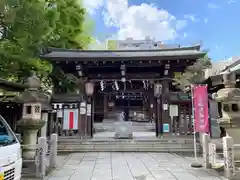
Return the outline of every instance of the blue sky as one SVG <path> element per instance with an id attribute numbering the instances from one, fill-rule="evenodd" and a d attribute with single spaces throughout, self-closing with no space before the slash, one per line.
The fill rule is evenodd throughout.
<path id="1" fill-rule="evenodd" d="M 94 35 L 100 42 L 104 42 L 105 39 L 124 39 L 127 37 L 132 36 L 136 39 L 142 39 L 146 36 L 152 36 L 157 40 L 161 40 L 165 43 L 181 44 L 186 45 L 202 42 L 204 49 L 209 49 L 209 55 L 214 61 L 221 60 L 234 56 L 240 56 L 240 14 L 238 10 L 240 9 L 240 0 L 215 0 L 211 1 L 201 0 L 86 0 L 86 7 L 89 11 L 96 24 Z"/>

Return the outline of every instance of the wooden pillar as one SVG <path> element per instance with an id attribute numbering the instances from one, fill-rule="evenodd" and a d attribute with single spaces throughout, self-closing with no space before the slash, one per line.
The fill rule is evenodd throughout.
<path id="1" fill-rule="evenodd" d="M 155 120 L 154 115 L 155 117 L 154 112 L 155 114 L 154 108 L 155 110 L 154 106 L 155 108 L 155 98 L 153 93 L 151 93 L 153 92 L 149 93 L 149 115 L 150 121 L 154 120 L 153 121 Z"/>
<path id="2" fill-rule="evenodd" d="M 104 104 L 103 102 L 104 110 L 104 119 L 107 119 L 108 117 L 108 94 L 104 94 Z"/>
<path id="3" fill-rule="evenodd" d="M 92 98 L 90 97 L 87 98 L 86 114 L 86 121 L 87 131 L 87 135 L 88 137 L 92 137 Z"/>
<path id="4" fill-rule="evenodd" d="M 157 136 L 162 135 L 162 107 L 161 102 L 162 102 L 160 97 L 159 97 L 157 98 L 156 99 L 156 107 L 155 105 L 156 109 L 155 113 L 156 115 L 156 136 L 159 137 Z"/>
<path id="5" fill-rule="evenodd" d="M 184 115 L 185 111 L 184 108 L 185 110 L 184 104 L 180 104 L 179 109 L 179 133 L 181 134 L 185 134 L 185 130 L 184 121 L 185 113 Z"/>
<path id="6" fill-rule="evenodd" d="M 167 97 L 167 96 L 169 93 L 169 81 L 166 80 L 162 82 L 162 99 L 161 97 L 162 101 L 161 103 L 162 107 L 161 109 L 162 113 L 162 117 L 161 124 L 162 122 L 161 126 L 164 134 L 170 133 L 172 128 L 171 127 L 171 120 L 169 114 L 169 103 Z M 167 125 L 169 129 L 169 132 L 166 132 L 167 128 L 166 130 Z"/>
<path id="7" fill-rule="evenodd" d="M 96 98 L 95 94 L 92 98 L 92 121 L 94 125 L 95 119 L 95 104 Z"/>
<path id="8" fill-rule="evenodd" d="M 81 103 L 80 101 L 80 108 L 79 106 L 80 110 L 79 108 L 80 112 L 79 117 L 79 122 L 78 120 L 79 124 L 78 124 L 79 126 L 79 135 L 83 137 L 86 136 L 86 130 L 87 132 L 86 128 L 87 124 L 86 123 L 86 103 L 84 99 Z"/>
<path id="9" fill-rule="evenodd" d="M 95 131 L 94 132 L 95 129 L 94 128 L 95 118 L 96 104 L 95 105 L 96 101 L 96 98 L 95 93 L 92 98 L 92 114 L 91 118 L 93 119 L 91 119 L 92 125 L 91 134 L 93 138 Z"/>
<path id="10" fill-rule="evenodd" d="M 50 114 L 49 112 L 49 116 L 48 119 L 49 117 L 48 122 L 48 131 L 47 132 L 48 136 L 51 136 L 49 135 L 53 133 L 53 129 L 54 115 L 56 113 L 51 112 Z"/>

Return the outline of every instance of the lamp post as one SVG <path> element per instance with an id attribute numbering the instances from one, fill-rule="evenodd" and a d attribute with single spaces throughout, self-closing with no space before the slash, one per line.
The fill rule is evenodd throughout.
<path id="1" fill-rule="evenodd" d="M 85 84 L 85 92 L 87 96 L 87 108 L 86 106 L 87 110 L 86 116 L 87 124 L 86 122 L 87 127 L 87 131 L 88 135 L 90 130 L 90 134 L 92 138 L 93 136 L 93 126 L 92 111 L 92 107 L 91 98 L 94 93 L 94 84 L 92 82 L 88 81 Z"/>
<path id="2" fill-rule="evenodd" d="M 157 81 L 154 85 L 154 95 L 157 99 L 156 116 L 157 114 L 156 119 L 156 137 L 158 137 L 159 133 L 159 122 L 160 124 L 160 132 L 162 135 L 162 119 L 160 117 L 160 98 L 162 90 L 162 84 L 161 84 L 158 82 Z"/>

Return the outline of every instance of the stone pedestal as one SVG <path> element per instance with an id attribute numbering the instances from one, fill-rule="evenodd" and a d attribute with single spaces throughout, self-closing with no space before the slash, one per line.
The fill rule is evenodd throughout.
<path id="1" fill-rule="evenodd" d="M 38 119 L 40 120 L 25 119 L 21 119 L 18 124 L 19 127 L 21 127 L 21 129 L 25 129 L 23 131 L 23 142 L 22 155 L 24 159 L 34 159 L 36 154 L 36 150 L 37 136 L 38 130 L 45 125 L 45 121 Z"/>
<path id="2" fill-rule="evenodd" d="M 34 159 L 36 154 L 36 148 L 35 144 L 36 146 L 37 136 L 38 131 L 37 129 L 33 130 L 29 129 L 28 130 L 24 130 L 23 137 L 23 142 L 25 146 L 23 146 L 22 151 L 23 149 L 22 157 L 25 159 Z"/>
<path id="3" fill-rule="evenodd" d="M 133 138 L 133 130 L 132 126 L 129 122 L 121 121 L 119 122 L 117 122 L 113 125 L 115 125 L 115 138 L 120 139 L 122 138 L 131 139 Z"/>

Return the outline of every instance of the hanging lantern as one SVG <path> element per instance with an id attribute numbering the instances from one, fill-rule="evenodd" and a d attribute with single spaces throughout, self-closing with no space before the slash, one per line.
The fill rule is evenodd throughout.
<path id="1" fill-rule="evenodd" d="M 87 95 L 88 96 L 92 96 L 94 92 L 94 84 L 91 82 L 89 81 L 85 83 L 85 91 Z"/>

